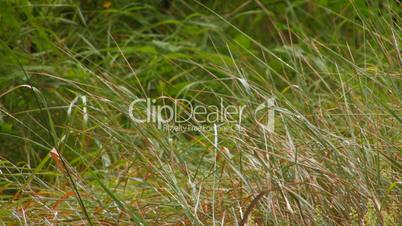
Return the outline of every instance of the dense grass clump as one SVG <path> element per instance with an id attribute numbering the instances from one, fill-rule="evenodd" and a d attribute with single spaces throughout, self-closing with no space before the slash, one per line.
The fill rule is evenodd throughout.
<path id="1" fill-rule="evenodd" d="M 227 1 L 53 1 L 0 0 L 0 221 L 5 225 L 53 224 L 58 225 L 364 225 L 397 225 L 401 223 L 402 167 L 402 54 L 402 6 L 400 1 L 342 0 L 338 1 L 312 0 L 279 1 L 269 0 Z M 206 130 L 168 130 L 165 126 L 176 126 L 174 122 L 163 124 L 152 122 L 138 123 L 130 118 L 130 105 L 134 100 L 159 97 L 157 105 L 172 104 L 176 100 L 186 100 L 193 105 L 214 106 L 244 106 L 241 117 L 231 122 L 202 123 L 192 120 L 185 124 Z M 189 105 L 182 103 L 179 110 L 180 118 L 186 115 Z M 135 108 L 135 114 L 145 116 L 144 105 Z M 267 102 L 271 105 L 268 112 L 260 107 Z M 157 119 L 168 114 L 164 111 Z"/>

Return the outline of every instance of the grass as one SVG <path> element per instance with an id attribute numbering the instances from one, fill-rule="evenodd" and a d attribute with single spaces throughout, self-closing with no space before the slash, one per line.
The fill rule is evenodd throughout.
<path id="1" fill-rule="evenodd" d="M 116 1 L 7 1 L 0 1 L 0 185 L 0 222 L 4 225 L 54 224 L 59 225 L 353 225 L 396 225 L 401 223 L 402 115 L 401 3 L 397 1 L 365 1 L 361 0 L 321 1 L 296 0 L 292 1 L 150 1 L 146 2 Z M 165 96 L 165 100 L 186 99 L 193 104 L 246 106 L 239 124 L 226 130 L 224 124 L 204 124 L 210 130 L 196 131 L 170 131 L 162 129 L 155 123 L 136 123 L 130 119 L 128 110 L 131 102 L 140 98 L 155 98 Z M 266 122 L 265 114 L 254 114 L 260 104 L 275 97 L 275 132 L 266 131 L 258 122 Z M 181 106 L 182 117 L 188 106 Z M 201 126 L 192 120 L 190 125 Z M 144 109 L 136 108 L 137 115 Z"/>

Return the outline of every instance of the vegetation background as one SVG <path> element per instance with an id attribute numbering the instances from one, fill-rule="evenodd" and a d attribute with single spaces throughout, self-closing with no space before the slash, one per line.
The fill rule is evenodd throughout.
<path id="1" fill-rule="evenodd" d="M 168 1 L 120 1 L 2 0 L 0 6 L 0 220 L 3 225 L 26 225 L 43 224 L 64 225 L 323 225 L 402 225 L 401 205 L 402 201 L 401 75 L 402 7 L 400 0 L 320 0 Z M 185 98 L 195 103 L 217 104 L 222 97 L 226 104 L 250 106 L 254 109 L 267 98 L 275 96 L 275 133 L 267 133 L 256 124 L 252 112 L 246 112 L 244 121 L 237 131 L 172 132 L 161 130 L 151 123 L 135 124 L 128 118 L 128 105 L 136 98 L 162 96 Z"/>

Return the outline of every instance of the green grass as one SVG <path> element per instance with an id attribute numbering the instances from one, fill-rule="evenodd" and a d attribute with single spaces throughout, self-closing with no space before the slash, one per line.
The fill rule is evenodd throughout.
<path id="1" fill-rule="evenodd" d="M 32 225 L 36 224 L 77 225 L 349 225 L 397 225 L 401 223 L 402 165 L 402 54 L 402 5 L 397 1 L 344 0 L 334 1 L 287 0 L 213 1 L 125 1 L 18 1 L 0 0 L 0 222 L 4 225 Z M 139 98 L 160 96 L 190 100 L 193 104 L 219 105 L 221 100 L 226 105 L 246 105 L 241 126 L 225 131 L 222 124 L 216 130 L 177 132 L 162 130 L 154 123 L 134 123 L 128 115 L 129 103 Z M 270 97 L 275 97 L 275 133 L 266 132 L 256 121 L 259 117 L 252 112 Z"/>

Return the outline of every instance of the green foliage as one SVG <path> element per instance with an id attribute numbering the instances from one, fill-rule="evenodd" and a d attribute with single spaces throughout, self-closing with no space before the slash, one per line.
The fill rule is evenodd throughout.
<path id="1" fill-rule="evenodd" d="M 0 220 L 6 224 L 73 224 L 150 225 L 169 224 L 222 225 L 246 222 L 250 225 L 336 225 L 367 224 L 396 225 L 401 218 L 398 208 L 401 202 L 401 89 L 402 60 L 401 5 L 396 1 L 365 1 L 361 0 L 317 1 L 304 0 L 290 1 L 257 0 L 253 1 L 52 1 L 7 1 L 0 1 Z M 153 123 L 135 123 L 127 116 L 130 102 L 139 98 L 160 96 L 188 99 L 194 104 L 216 104 L 247 105 L 241 129 L 197 132 L 175 132 L 163 130 Z M 273 95 L 276 99 L 275 134 L 267 133 L 256 122 L 257 117 L 252 111 Z M 48 154 L 55 147 L 56 153 Z"/>

